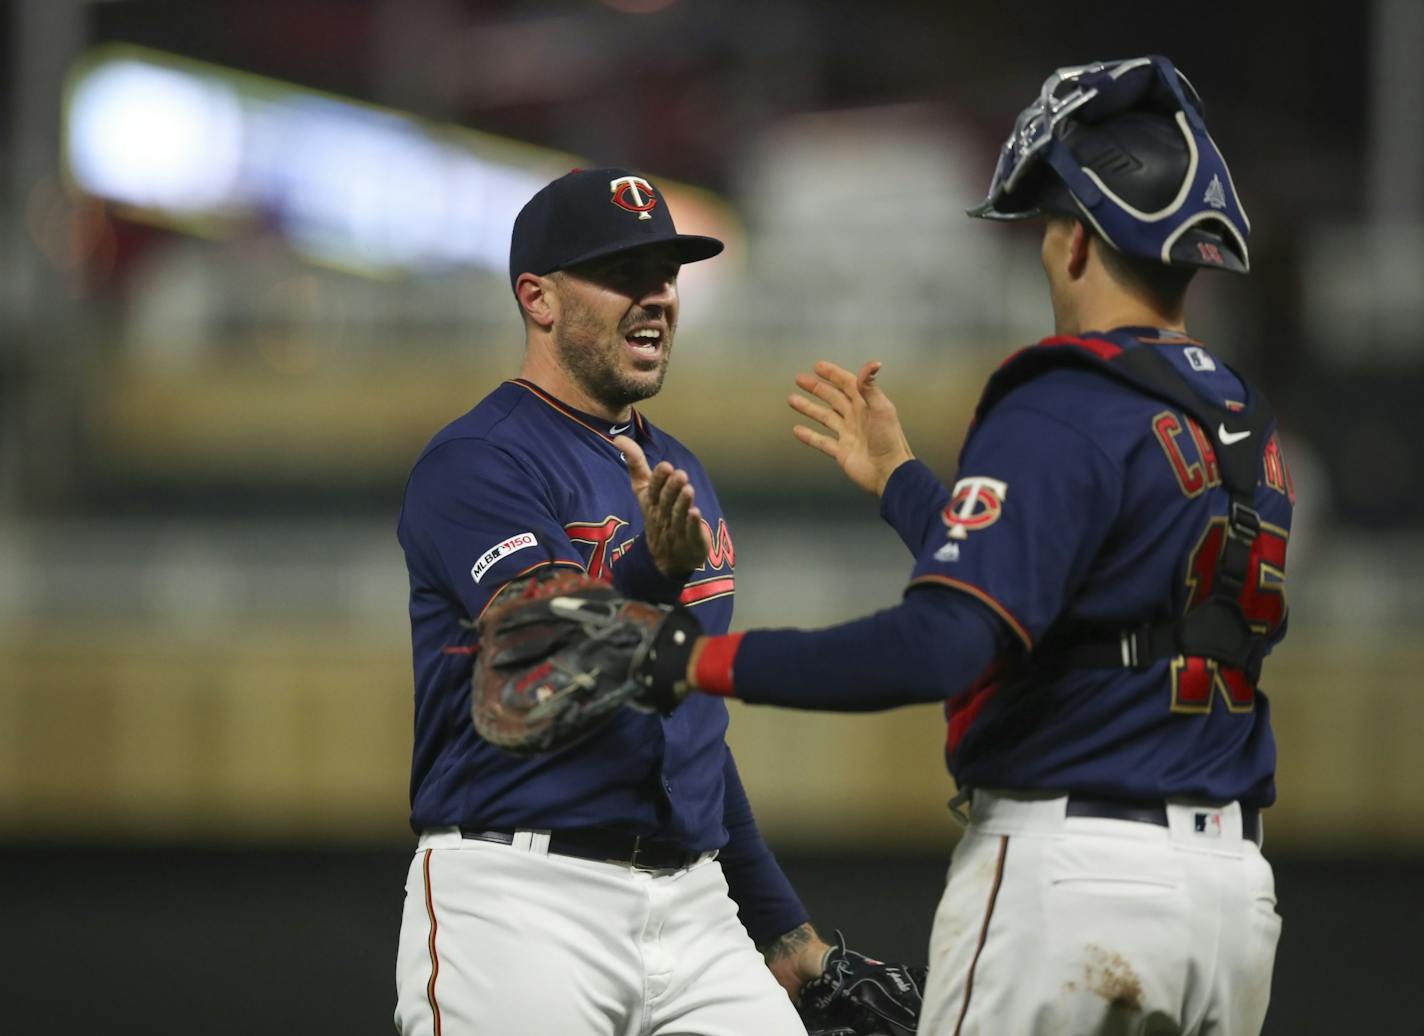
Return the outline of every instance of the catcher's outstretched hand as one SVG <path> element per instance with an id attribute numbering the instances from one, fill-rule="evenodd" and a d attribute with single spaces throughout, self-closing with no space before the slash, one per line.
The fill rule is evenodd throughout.
<path id="1" fill-rule="evenodd" d="M 687 472 L 664 460 L 650 470 L 645 454 L 630 436 L 617 436 L 613 441 L 625 458 L 631 485 L 643 513 L 645 541 L 657 567 L 666 577 L 684 576 L 706 563 L 711 546 L 709 534 L 694 500 L 695 492 Z"/>
<path id="2" fill-rule="evenodd" d="M 867 362 L 857 375 L 829 361 L 816 362 L 813 374 L 799 373 L 795 379 L 797 386 L 814 398 L 808 399 L 792 393 L 787 400 L 792 409 L 830 430 L 830 435 L 799 424 L 792 431 L 801 442 L 835 459 L 850 479 L 860 488 L 879 496 L 893 471 L 913 456 L 898 419 L 895 406 L 874 381 L 882 366 L 880 361 Z"/>
<path id="3" fill-rule="evenodd" d="M 927 970 L 922 967 L 883 963 L 847 948 L 843 934 L 836 931 L 836 945 L 827 952 L 822 976 L 802 985 L 798 1010 L 810 1036 L 913 1036 L 918 1025 Z"/>

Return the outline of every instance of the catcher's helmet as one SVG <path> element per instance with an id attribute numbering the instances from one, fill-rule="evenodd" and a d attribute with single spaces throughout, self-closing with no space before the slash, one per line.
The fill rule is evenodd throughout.
<path id="1" fill-rule="evenodd" d="M 1038 98 L 1020 113 L 1001 153 L 986 200 L 967 214 L 990 219 L 1022 219 L 1053 212 L 1084 218 L 1116 250 L 1174 266 L 1196 266 L 1247 273 L 1249 222 L 1236 194 L 1226 163 L 1205 128 L 1202 102 L 1189 81 L 1165 57 L 1153 56 L 1061 68 L 1045 81 Z"/>

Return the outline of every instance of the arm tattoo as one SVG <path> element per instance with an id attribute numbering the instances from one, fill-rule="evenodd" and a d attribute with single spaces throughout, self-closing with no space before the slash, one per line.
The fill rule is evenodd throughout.
<path id="1" fill-rule="evenodd" d="M 769 964 L 779 959 L 796 955 L 817 936 L 812 924 L 808 922 L 785 933 L 770 942 L 758 947 L 763 955 L 765 962 Z"/>

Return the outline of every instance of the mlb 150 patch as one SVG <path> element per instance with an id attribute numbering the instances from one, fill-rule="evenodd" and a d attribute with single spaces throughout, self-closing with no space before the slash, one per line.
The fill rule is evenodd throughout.
<path id="1" fill-rule="evenodd" d="M 478 584 L 485 573 L 495 564 L 512 553 L 537 544 L 537 539 L 532 532 L 524 532 L 511 537 L 489 549 L 477 561 L 470 571 L 474 581 Z"/>

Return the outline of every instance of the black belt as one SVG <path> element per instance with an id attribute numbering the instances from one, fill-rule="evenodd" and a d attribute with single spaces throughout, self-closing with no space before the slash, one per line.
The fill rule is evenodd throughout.
<path id="1" fill-rule="evenodd" d="M 1166 803 L 1160 802 L 1090 797 L 1070 794 L 1066 809 L 1067 816 L 1113 819 L 1153 824 L 1164 827 L 1168 826 Z M 1255 807 L 1241 806 L 1242 838 L 1254 842 L 1259 842 L 1259 810 Z M 1204 813 L 1222 808 L 1219 806 L 1201 806 Z"/>
<path id="2" fill-rule="evenodd" d="M 673 843 L 652 841 L 644 836 L 613 828 L 585 828 L 549 832 L 548 853 L 619 864 L 645 870 L 666 870 L 687 868 L 706 854 L 687 850 Z M 514 832 L 470 829 L 461 827 L 460 832 L 464 838 L 513 845 Z"/>

